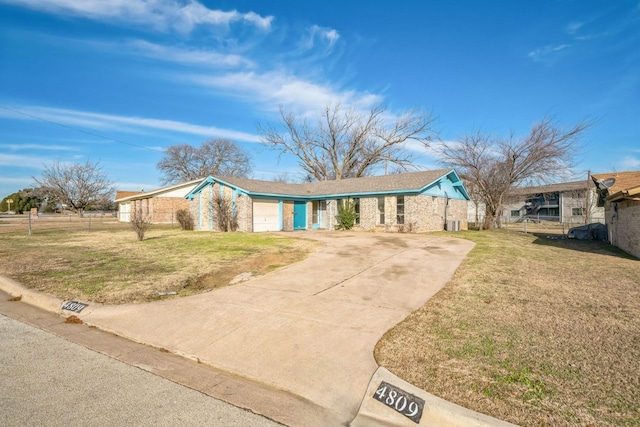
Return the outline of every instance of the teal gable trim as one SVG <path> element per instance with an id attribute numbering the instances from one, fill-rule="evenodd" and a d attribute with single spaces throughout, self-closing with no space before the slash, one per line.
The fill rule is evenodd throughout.
<path id="1" fill-rule="evenodd" d="M 209 210 L 208 208 L 209 216 L 209 230 L 213 230 L 213 185 L 209 185 Z"/>
<path id="2" fill-rule="evenodd" d="M 207 177 L 209 178 L 204 179 L 200 184 L 192 189 L 185 197 L 188 200 L 193 200 L 202 190 L 204 188 L 208 185 L 212 185 L 215 181 L 212 177 Z"/>
<path id="3" fill-rule="evenodd" d="M 203 219 L 202 210 L 202 200 L 201 193 L 198 193 L 198 197 L 199 207 L 198 211 L 199 213 L 199 222 L 198 220 L 199 226 L 199 230 L 202 230 L 202 223 Z"/>
<path id="4" fill-rule="evenodd" d="M 447 177 L 442 178 L 429 186 L 422 191 L 421 194 L 426 195 L 441 197 L 445 197 L 450 199 L 469 200 L 469 197 L 467 196 L 463 186 L 457 185 L 453 182 Z"/>
<path id="5" fill-rule="evenodd" d="M 450 172 L 432 183 L 429 184 L 421 189 L 420 194 L 442 197 L 446 197 L 452 199 L 465 200 L 469 201 L 471 199 L 466 190 L 463 183 L 455 171 L 451 170 Z"/>
<path id="6" fill-rule="evenodd" d="M 279 231 L 283 231 L 284 229 L 284 204 L 283 200 L 279 200 Z"/>

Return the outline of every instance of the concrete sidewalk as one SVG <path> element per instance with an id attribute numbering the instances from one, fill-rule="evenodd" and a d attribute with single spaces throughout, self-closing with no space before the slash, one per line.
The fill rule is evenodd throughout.
<path id="1" fill-rule="evenodd" d="M 346 425 L 354 418 L 371 379 L 378 367 L 373 358 L 373 348 L 385 332 L 422 305 L 444 285 L 473 246 L 469 241 L 432 235 L 302 232 L 294 236 L 320 240 L 325 244 L 320 251 L 304 261 L 246 282 L 201 295 L 146 304 L 114 306 L 90 305 L 78 315 L 86 323 L 138 342 L 155 346 L 302 398 L 319 410 L 283 415 L 263 413 L 270 418 L 292 425 Z"/>

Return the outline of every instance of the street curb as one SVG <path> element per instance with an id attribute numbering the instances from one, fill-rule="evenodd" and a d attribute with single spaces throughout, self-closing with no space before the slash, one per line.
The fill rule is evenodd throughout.
<path id="1" fill-rule="evenodd" d="M 57 298 L 39 291 L 27 288 L 14 280 L 0 275 L 0 290 L 1 290 L 15 298 L 20 297 L 20 301 L 41 309 L 58 314 L 62 314 L 62 309 L 63 301 Z"/>
<path id="2" fill-rule="evenodd" d="M 396 376 L 381 366 L 372 377 L 356 417 L 350 424 L 350 427 L 404 427 L 417 426 L 460 427 L 518 427 L 515 425 L 471 410 L 445 400 L 418 388 Z M 400 401 L 397 397 L 395 401 L 389 400 L 386 405 L 375 398 L 376 393 L 383 382 L 405 393 L 406 397 L 400 406 L 406 410 L 408 399 L 422 400 L 424 405 L 418 422 L 411 419 L 401 411 L 394 408 L 394 403 Z M 383 400 L 389 397 L 388 390 L 384 390 Z"/>

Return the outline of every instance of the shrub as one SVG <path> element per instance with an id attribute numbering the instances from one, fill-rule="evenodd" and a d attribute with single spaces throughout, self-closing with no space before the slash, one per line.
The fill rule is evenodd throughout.
<path id="1" fill-rule="evenodd" d="M 219 195 L 215 195 L 211 203 L 214 213 L 214 217 L 217 221 L 218 229 L 223 232 L 236 231 L 238 227 L 237 219 L 234 212 L 232 199 Z"/>
<path id="2" fill-rule="evenodd" d="M 349 230 L 353 228 L 359 215 L 356 213 L 355 206 L 355 201 L 348 199 L 340 202 L 337 207 L 338 211 L 338 215 L 336 217 L 337 223 L 338 221 L 337 227 L 338 229 Z"/>
<path id="3" fill-rule="evenodd" d="M 152 225 L 150 218 L 146 215 L 144 215 L 140 209 L 135 209 L 131 216 L 131 224 L 133 228 L 137 235 L 138 241 L 142 241 L 146 232 Z"/>
<path id="4" fill-rule="evenodd" d="M 176 218 L 181 227 L 182 230 L 194 230 L 194 220 L 189 210 L 187 209 L 181 209 L 176 212 Z"/>

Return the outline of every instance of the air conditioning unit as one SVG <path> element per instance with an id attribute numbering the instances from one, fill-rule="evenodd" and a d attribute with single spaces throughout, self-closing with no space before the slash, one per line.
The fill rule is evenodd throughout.
<path id="1" fill-rule="evenodd" d="M 447 222 L 447 231 L 460 231 L 460 220 L 450 220 L 448 221 Z"/>

